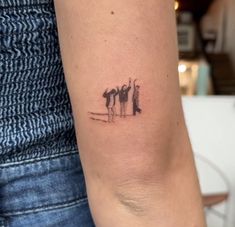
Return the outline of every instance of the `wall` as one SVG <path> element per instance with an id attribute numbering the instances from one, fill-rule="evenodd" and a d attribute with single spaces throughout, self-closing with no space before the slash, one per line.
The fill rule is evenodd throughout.
<path id="1" fill-rule="evenodd" d="M 211 214 L 207 215 L 208 227 L 234 227 L 235 225 L 235 97 L 220 97 L 187 97 L 183 98 L 183 105 L 187 124 L 197 164 L 202 190 L 205 193 L 212 193 L 230 191 L 230 197 L 227 204 L 228 210 L 223 210 L 226 208 L 225 204 L 216 207 L 217 210 L 222 212 L 226 211 L 227 218 L 227 222 L 225 226 L 219 218 Z M 199 158 L 202 157 L 209 161 L 223 172 L 228 181 L 229 186 L 208 164 Z"/>

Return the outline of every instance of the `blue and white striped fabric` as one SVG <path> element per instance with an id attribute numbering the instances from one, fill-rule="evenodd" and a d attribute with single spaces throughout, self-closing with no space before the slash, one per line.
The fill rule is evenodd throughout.
<path id="1" fill-rule="evenodd" d="M 71 152 L 76 152 L 77 148 L 71 108 L 68 94 L 65 82 L 59 48 L 55 14 L 52 0 L 0 0 L 0 163 L 6 163 L 20 161 Z"/>
<path id="2" fill-rule="evenodd" d="M 94 227 L 88 202 L 84 176 L 78 152 L 70 101 L 64 77 L 59 48 L 54 7 L 52 0 L 0 0 L 0 227 L 7 227 L 84 227 Z"/>

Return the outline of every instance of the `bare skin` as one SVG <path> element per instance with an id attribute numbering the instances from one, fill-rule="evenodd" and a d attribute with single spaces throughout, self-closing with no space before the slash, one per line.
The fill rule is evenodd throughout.
<path id="1" fill-rule="evenodd" d="M 177 70 L 177 49 L 175 16 L 173 6 L 173 1 L 149 0 L 88 0 L 55 0 L 60 43 L 65 74 L 72 105 L 80 151 L 80 155 L 85 176 L 89 203 L 93 218 L 97 227 L 187 227 L 205 227 L 200 192 L 191 147 L 186 128 L 180 98 Z M 143 111 L 138 117 L 118 118 L 114 124 L 108 124 L 101 121 L 92 121 L 88 116 L 88 112 L 93 109 L 101 113 L 105 109 L 104 100 L 101 96 L 106 87 L 115 87 L 125 82 L 129 74 L 138 79 L 138 85 L 140 85 L 141 107 Z"/>

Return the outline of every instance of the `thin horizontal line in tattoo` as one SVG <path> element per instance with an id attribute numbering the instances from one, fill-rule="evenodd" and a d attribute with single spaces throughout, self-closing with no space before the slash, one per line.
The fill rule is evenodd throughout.
<path id="1" fill-rule="evenodd" d="M 105 123 L 109 123 L 109 121 L 99 118 L 94 117 L 90 117 L 91 120 L 105 122 Z M 104 116 L 108 116 L 107 112 L 106 114 L 104 113 L 89 113 L 93 115 Z M 134 115 L 130 114 L 126 114 L 126 117 L 131 117 Z M 118 115 L 118 114 L 115 116 L 119 117 L 122 115 Z"/>
<path id="2" fill-rule="evenodd" d="M 90 117 L 91 120 L 100 121 L 106 123 L 108 123 L 108 121 L 106 120 L 96 118 Z"/>
<path id="3" fill-rule="evenodd" d="M 109 114 L 107 113 L 99 113 L 91 112 L 87 112 L 92 115 L 106 116 Z M 126 116 L 133 116 L 133 114 L 126 114 Z M 116 116 L 122 116 L 120 114 L 116 114 Z"/>

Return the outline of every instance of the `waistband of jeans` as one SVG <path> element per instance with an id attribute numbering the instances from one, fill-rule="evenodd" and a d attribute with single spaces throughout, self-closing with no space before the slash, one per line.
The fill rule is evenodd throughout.
<path id="1" fill-rule="evenodd" d="M 48 4 L 50 4 L 54 1 L 52 0 L 0 0 L 0 10 L 3 6 L 3 8 L 14 7 L 19 7 L 26 6 L 24 7 L 30 6 Z"/>

